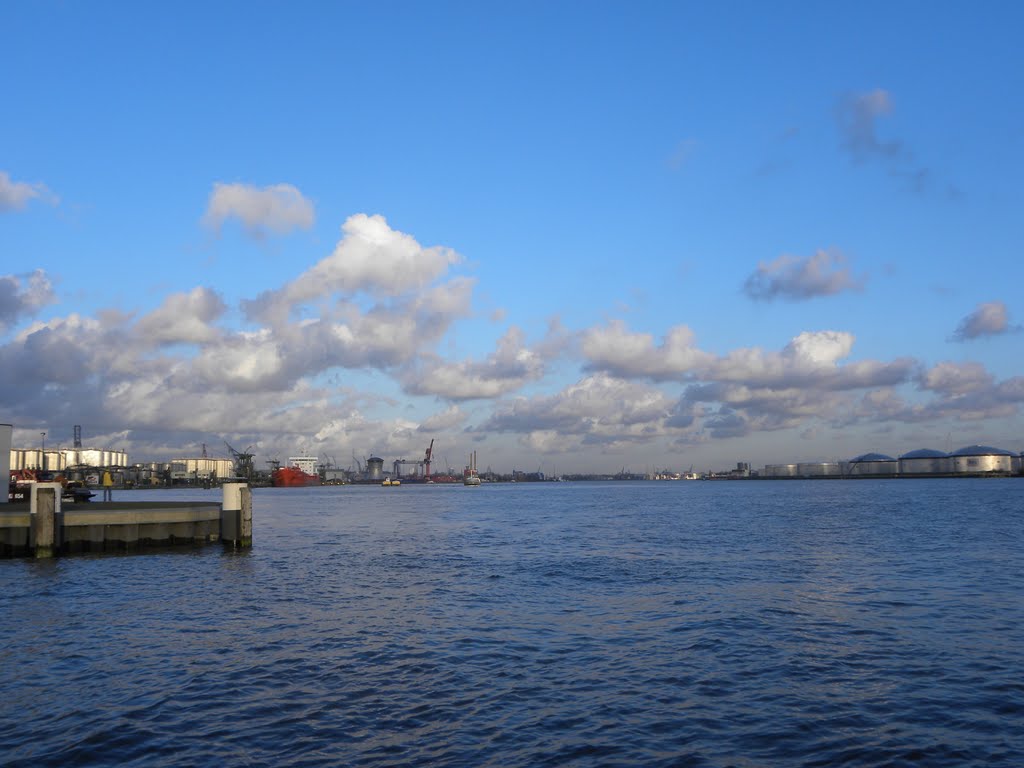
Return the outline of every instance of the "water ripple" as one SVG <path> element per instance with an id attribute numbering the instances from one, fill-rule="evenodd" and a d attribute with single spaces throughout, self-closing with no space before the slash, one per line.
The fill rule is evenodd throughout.
<path id="1" fill-rule="evenodd" d="M 896 483 L 705 483 L 486 487 L 470 494 L 459 488 L 405 487 L 399 495 L 365 487 L 256 492 L 256 548 L 245 554 L 211 548 L 137 556 L 85 556 L 48 562 L 0 561 L 5 616 L 0 635 L 6 695 L 0 701 L 0 760 L 6 765 L 538 766 L 941 766 L 1024 765 L 1024 503 L 1024 482 L 903 481 Z"/>

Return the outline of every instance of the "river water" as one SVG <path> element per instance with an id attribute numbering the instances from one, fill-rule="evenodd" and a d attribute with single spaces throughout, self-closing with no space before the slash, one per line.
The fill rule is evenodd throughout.
<path id="1" fill-rule="evenodd" d="M 213 546 L 140 555 L 76 556 L 50 561 L 0 560 L 0 765 L 503 766 L 957 766 L 1024 765 L 1024 480 L 937 480 L 605 483 L 257 489 L 254 493 L 254 549 L 238 555 Z M 164 491 L 155 498 L 219 498 L 216 491 Z"/>

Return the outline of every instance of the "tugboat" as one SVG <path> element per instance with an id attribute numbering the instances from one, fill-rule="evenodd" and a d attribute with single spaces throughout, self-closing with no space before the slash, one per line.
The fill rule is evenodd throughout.
<path id="1" fill-rule="evenodd" d="M 463 475 L 463 484 L 466 486 L 479 486 L 481 482 L 476 465 L 476 453 L 475 451 L 470 454 L 470 463 L 465 467 Z"/>

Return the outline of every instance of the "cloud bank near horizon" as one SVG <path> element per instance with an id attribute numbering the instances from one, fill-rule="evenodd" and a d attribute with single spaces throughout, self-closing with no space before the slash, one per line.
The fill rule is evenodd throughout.
<path id="1" fill-rule="evenodd" d="M 621 318 L 574 331 L 552 322 L 545 336 L 533 340 L 503 314 L 493 315 L 503 329 L 487 355 L 456 358 L 443 354 L 444 340 L 473 315 L 476 279 L 462 272 L 466 261 L 449 247 L 421 245 L 412 235 L 393 229 L 381 215 L 356 214 L 346 219 L 333 251 L 283 284 L 231 306 L 209 285 L 167 294 L 157 308 L 140 315 L 115 309 L 30 320 L 56 297 L 50 274 L 0 276 L 0 327 L 7 337 L 0 345 L 0 385 L 7 418 L 21 425 L 88 423 L 131 444 L 134 454 L 166 454 L 217 435 L 269 455 L 287 455 L 299 444 L 328 455 L 369 448 L 401 455 L 420 450 L 424 434 L 435 430 L 455 440 L 508 436 L 523 450 L 547 456 L 590 452 L 609 454 L 657 444 L 677 449 L 780 430 L 846 429 L 857 424 L 918 424 L 947 419 L 974 421 L 1016 415 L 1024 401 L 1024 376 L 998 381 L 978 363 L 939 362 L 930 366 L 910 356 L 888 360 L 854 359 L 855 333 L 841 330 L 804 330 L 777 351 L 750 346 L 717 353 L 699 347 L 696 333 L 685 324 L 668 328 L 662 337 L 631 330 Z M 805 259 L 784 258 L 758 268 L 753 292 L 768 297 L 828 296 L 861 287 L 836 254 L 823 251 Z M 1008 331 L 1006 305 L 990 301 L 963 320 L 957 334 L 964 339 Z M 389 389 L 420 404 L 415 415 L 402 408 Z M 229 319 L 238 311 L 247 318 L 247 325 L 234 328 Z M 366 376 L 391 383 L 377 390 L 366 386 Z"/>

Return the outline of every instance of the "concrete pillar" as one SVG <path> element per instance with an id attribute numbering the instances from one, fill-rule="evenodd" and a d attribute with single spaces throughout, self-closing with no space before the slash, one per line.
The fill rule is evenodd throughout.
<path id="1" fill-rule="evenodd" d="M 0 424 L 0 480 L 5 484 L 9 484 L 10 474 L 10 461 L 12 445 L 12 437 L 13 427 L 9 424 Z M 0 504 L 8 503 L 8 492 L 6 486 L 0 494 Z"/>
<path id="2" fill-rule="evenodd" d="M 252 546 L 252 513 L 251 490 L 246 483 L 224 483 L 222 487 L 223 499 L 221 514 L 221 539 L 224 544 L 229 544 L 238 548 L 247 548 Z"/>
<path id="3" fill-rule="evenodd" d="M 31 520 L 30 545 L 36 558 L 53 557 L 60 543 L 60 529 L 61 517 L 60 508 L 62 487 L 60 483 L 33 483 L 31 491 L 30 504 Z"/>

